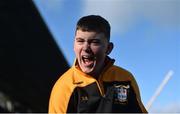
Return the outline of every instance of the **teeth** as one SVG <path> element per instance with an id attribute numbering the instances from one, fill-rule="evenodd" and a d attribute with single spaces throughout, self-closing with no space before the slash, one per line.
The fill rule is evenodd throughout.
<path id="1" fill-rule="evenodd" d="M 82 56 L 83 61 L 91 61 L 95 60 L 95 57 L 91 56 Z"/>
<path id="2" fill-rule="evenodd" d="M 94 57 L 88 56 L 81 56 L 85 59 L 90 59 Z"/>

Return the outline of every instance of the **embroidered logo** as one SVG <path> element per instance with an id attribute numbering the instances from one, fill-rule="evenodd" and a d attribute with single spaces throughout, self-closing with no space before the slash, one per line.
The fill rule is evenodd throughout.
<path id="1" fill-rule="evenodd" d="M 88 101 L 88 97 L 86 96 L 81 96 L 81 101 Z"/>
<path id="2" fill-rule="evenodd" d="M 128 85 L 124 86 L 126 85 L 114 85 L 115 91 L 114 98 L 114 102 L 120 104 L 127 104 L 128 100 L 128 94 L 130 86 Z"/>

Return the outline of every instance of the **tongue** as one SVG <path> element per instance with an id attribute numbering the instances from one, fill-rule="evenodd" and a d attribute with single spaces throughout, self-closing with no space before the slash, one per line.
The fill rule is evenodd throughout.
<path id="1" fill-rule="evenodd" d="M 86 66 L 88 66 L 94 63 L 93 62 L 93 61 L 88 59 L 84 59 L 84 62 Z"/>

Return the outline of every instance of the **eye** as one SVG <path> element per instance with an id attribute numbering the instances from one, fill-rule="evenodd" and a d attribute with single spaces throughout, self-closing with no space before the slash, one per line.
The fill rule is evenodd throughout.
<path id="1" fill-rule="evenodd" d="M 91 43 L 95 45 L 99 45 L 101 42 L 99 40 L 95 39 L 96 40 L 92 40 Z"/>
<path id="2" fill-rule="evenodd" d="M 92 41 L 92 43 L 101 43 L 98 41 Z"/>
<path id="3" fill-rule="evenodd" d="M 77 38 L 76 41 L 78 44 L 81 44 L 85 41 L 83 39 L 79 38 Z"/>
<path id="4" fill-rule="evenodd" d="M 77 40 L 77 42 L 85 42 L 82 40 Z"/>

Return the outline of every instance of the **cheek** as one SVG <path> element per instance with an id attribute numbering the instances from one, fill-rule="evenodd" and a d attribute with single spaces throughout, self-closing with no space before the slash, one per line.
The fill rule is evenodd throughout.
<path id="1" fill-rule="evenodd" d="M 75 45 L 74 46 L 74 51 L 77 56 L 78 54 L 79 53 L 81 48 L 79 46 Z"/>
<path id="2" fill-rule="evenodd" d="M 92 48 L 93 53 L 96 55 L 103 56 L 104 55 L 106 51 L 105 52 L 105 47 L 99 46 L 101 47 L 96 47 Z"/>

